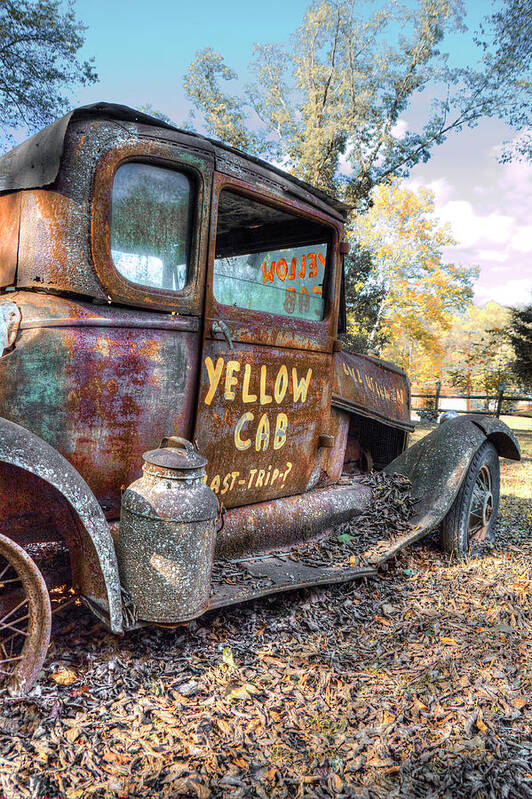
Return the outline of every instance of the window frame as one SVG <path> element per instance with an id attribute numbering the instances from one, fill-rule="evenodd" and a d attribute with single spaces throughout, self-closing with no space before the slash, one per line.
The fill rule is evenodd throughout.
<path id="1" fill-rule="evenodd" d="M 100 160 L 95 173 L 92 206 L 92 234 L 91 241 L 93 261 L 96 272 L 110 300 L 124 304 L 197 315 L 201 313 L 203 299 L 209 202 L 213 170 L 213 159 L 211 154 L 185 151 L 187 147 L 177 142 L 160 142 L 147 138 L 132 144 L 119 146 L 111 150 Z M 141 163 L 167 169 L 185 174 L 191 183 L 189 247 L 186 284 L 180 291 L 142 285 L 131 281 L 119 272 L 114 263 L 111 251 L 112 195 L 115 175 L 120 166 L 129 163 Z"/>
<path id="2" fill-rule="evenodd" d="M 229 260 L 233 258 L 238 259 L 251 255 L 260 255 L 263 261 L 267 254 L 273 252 L 288 252 L 298 250 L 309 252 L 315 247 L 324 245 L 326 250 L 326 259 L 323 266 L 324 270 L 322 290 L 318 295 L 321 301 L 319 309 L 319 316 L 300 316 L 295 309 L 292 313 L 276 311 L 275 315 L 288 318 L 293 320 L 322 321 L 325 316 L 330 267 L 330 256 L 332 245 L 331 231 L 322 225 L 322 234 L 316 242 L 306 244 L 302 243 L 297 244 L 285 243 L 281 239 L 281 243 L 275 242 L 270 249 L 257 249 L 250 241 L 249 248 L 234 256 L 226 256 Z M 216 269 L 216 265 L 223 257 L 216 258 L 216 246 L 213 267 L 213 296 L 216 302 L 222 305 L 228 305 L 216 293 L 216 277 L 221 274 Z M 269 313 L 263 308 L 243 306 L 234 303 L 230 306 L 245 311 L 250 311 L 260 313 Z M 223 188 L 219 195 L 220 199 L 227 193 L 245 200 L 251 200 L 248 196 Z M 289 288 L 272 283 L 269 287 L 265 282 L 261 284 L 260 279 L 256 283 L 257 287 L 269 288 L 276 291 Z M 253 200 L 254 205 L 272 208 L 271 205 Z M 291 213 L 288 215 L 293 220 L 302 219 L 301 215 Z M 236 270 L 233 275 L 226 275 L 230 279 L 238 281 Z M 268 294 L 263 298 L 267 301 L 273 300 L 274 294 Z M 296 299 L 299 295 L 299 290 L 293 287 Z M 287 254 L 284 258 L 289 259 Z M 313 307 L 311 302 L 309 308 Z"/>
<path id="3" fill-rule="evenodd" d="M 219 320 L 230 322 L 232 331 L 238 340 L 253 344 L 267 343 L 298 349 L 311 349 L 315 351 L 331 352 L 336 333 L 340 285 L 339 246 L 343 231 L 343 224 L 320 210 L 296 198 L 289 198 L 279 185 L 275 192 L 264 185 L 264 180 L 257 176 L 257 186 L 222 173 L 215 172 L 213 184 L 213 200 L 211 206 L 211 231 L 208 262 L 208 286 L 206 306 L 206 328 L 209 329 L 214 321 Z M 215 298 L 213 288 L 214 266 L 220 195 L 225 189 L 250 199 L 306 219 L 322 224 L 329 232 L 328 250 L 324 288 L 324 307 L 323 318 L 314 320 L 287 315 L 247 309 L 222 303 Z"/>

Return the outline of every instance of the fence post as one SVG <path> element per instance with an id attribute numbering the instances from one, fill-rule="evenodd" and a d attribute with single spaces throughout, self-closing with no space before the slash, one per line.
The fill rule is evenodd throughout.
<path id="1" fill-rule="evenodd" d="M 436 383 L 435 405 L 434 409 L 436 416 L 436 418 L 439 411 L 440 389 L 441 391 L 441 382 L 438 380 Z"/>
<path id="2" fill-rule="evenodd" d="M 496 411 L 496 417 L 499 418 L 501 413 L 503 398 L 505 387 L 505 383 L 501 383 L 498 393 Z"/>

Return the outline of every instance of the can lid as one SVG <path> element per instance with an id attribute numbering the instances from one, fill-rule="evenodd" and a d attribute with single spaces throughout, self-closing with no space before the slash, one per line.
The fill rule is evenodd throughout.
<path id="1" fill-rule="evenodd" d="M 169 437 L 163 439 L 161 443 L 160 448 L 148 451 L 143 454 L 144 461 L 150 464 L 168 469 L 185 470 L 192 470 L 202 468 L 208 463 L 207 458 L 200 454 L 196 447 L 188 440 L 178 437 Z"/>

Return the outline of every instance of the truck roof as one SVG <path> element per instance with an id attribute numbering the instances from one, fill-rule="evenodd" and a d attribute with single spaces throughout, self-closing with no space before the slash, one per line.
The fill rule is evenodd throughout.
<path id="1" fill-rule="evenodd" d="M 217 155 L 232 153 L 248 162 L 252 169 L 256 167 L 257 177 L 267 171 L 271 177 L 277 176 L 280 182 L 290 184 L 294 193 L 307 200 L 312 195 L 344 219 L 348 208 L 344 203 L 307 183 L 257 157 L 246 153 L 221 142 L 191 131 L 181 129 L 172 124 L 124 105 L 100 102 L 95 104 L 79 107 L 35 134 L 4 155 L 0 157 L 0 192 L 43 187 L 52 184 L 56 179 L 60 165 L 66 132 L 71 122 L 81 119 L 106 119 L 136 123 L 169 130 L 195 138 L 201 146 Z"/>

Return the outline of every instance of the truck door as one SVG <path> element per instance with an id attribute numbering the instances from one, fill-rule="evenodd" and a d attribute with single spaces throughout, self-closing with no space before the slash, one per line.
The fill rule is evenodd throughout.
<path id="1" fill-rule="evenodd" d="M 219 174 L 215 176 L 205 310 L 205 319 L 198 408 L 195 433 L 199 447 L 208 459 L 208 483 L 228 508 L 304 492 L 316 482 L 315 474 L 320 433 L 327 434 L 330 408 L 332 347 L 336 327 L 339 286 L 338 243 L 340 224 L 313 208 L 288 202 L 285 197 L 261 192 L 246 184 Z"/>

